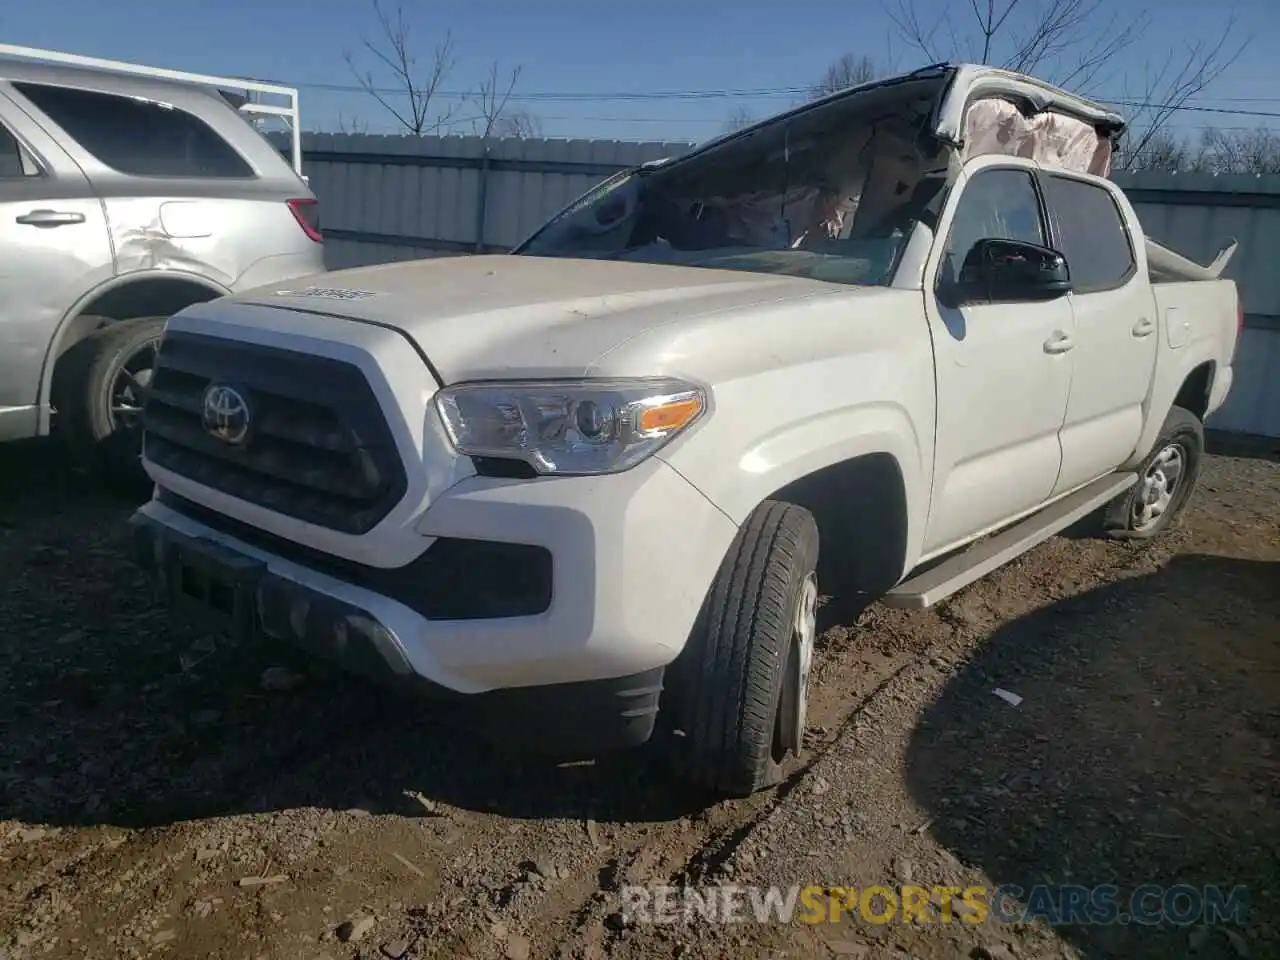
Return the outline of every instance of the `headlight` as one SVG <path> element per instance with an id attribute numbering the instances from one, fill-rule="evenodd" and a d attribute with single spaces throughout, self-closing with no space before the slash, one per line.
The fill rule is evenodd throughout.
<path id="1" fill-rule="evenodd" d="M 704 390 L 682 381 L 666 379 L 535 381 L 461 384 L 437 392 L 435 401 L 453 446 L 464 456 L 523 459 L 541 474 L 599 474 L 623 471 L 646 459 L 702 415 L 708 403 Z"/>

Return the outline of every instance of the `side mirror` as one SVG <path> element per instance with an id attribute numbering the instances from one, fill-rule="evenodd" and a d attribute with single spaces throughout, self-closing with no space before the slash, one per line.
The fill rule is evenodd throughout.
<path id="1" fill-rule="evenodd" d="M 958 279 L 946 293 L 951 306 L 975 302 L 1045 301 L 1055 299 L 1068 293 L 1072 286 L 1069 267 L 1064 256 L 1056 250 L 1031 243 L 1004 239 L 987 238 L 977 241 L 966 256 Z"/>

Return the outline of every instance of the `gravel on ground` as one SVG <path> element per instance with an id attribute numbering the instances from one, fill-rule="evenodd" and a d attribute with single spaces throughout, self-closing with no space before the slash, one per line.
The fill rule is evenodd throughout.
<path id="1" fill-rule="evenodd" d="M 719 958 L 723 957 L 1264 958 L 1280 954 L 1280 462 L 1213 456 L 1181 526 L 1151 546 L 1101 541 L 1086 526 L 1049 542 L 928 612 L 865 608 L 827 618 L 816 673 L 809 748 L 783 785 L 744 801 L 715 803 L 672 784 L 656 751 L 643 750 L 591 763 L 554 768 L 477 743 L 454 710 L 388 695 L 273 643 L 237 647 L 170 621 L 129 559 L 128 504 L 108 496 L 43 442 L 0 448 L 0 960 L 41 957 L 388 958 Z M 625 912 L 624 893 L 638 885 L 726 889 L 726 885 L 942 886 L 1078 884 L 1247 886 L 1251 913 L 1244 923 L 1209 927 L 971 922 L 936 907 L 914 923 L 872 923 L 857 914 L 838 923 L 641 923 Z"/>

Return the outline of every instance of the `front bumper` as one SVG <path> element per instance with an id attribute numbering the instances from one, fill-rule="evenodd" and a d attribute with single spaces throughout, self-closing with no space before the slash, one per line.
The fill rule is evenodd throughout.
<path id="1" fill-rule="evenodd" d="M 737 528 L 673 469 L 655 459 L 617 476 L 523 481 L 470 477 L 432 502 L 417 524 L 424 546 L 465 539 L 542 547 L 551 557 L 549 598 L 541 613 L 487 616 L 428 606 L 374 587 L 384 581 L 347 574 L 313 553 L 310 560 L 292 545 L 161 494 L 134 514 L 139 562 L 151 573 L 166 602 L 179 613 L 245 638 L 261 633 L 291 642 L 373 681 L 495 707 L 496 716 L 520 718 L 502 736 L 531 740 L 558 754 L 587 753 L 646 740 L 653 728 L 663 672 L 683 648 L 708 588 Z M 363 568 L 381 577 L 389 571 Z"/>
<path id="2" fill-rule="evenodd" d="M 369 609 L 271 571 L 270 564 L 219 542 L 182 533 L 139 510 L 132 520 L 137 561 L 150 574 L 170 608 L 207 628 L 211 627 L 245 640 L 261 634 L 291 642 L 349 672 L 388 687 L 465 704 L 475 724 L 497 741 L 565 759 L 578 759 L 641 744 L 653 735 L 664 671 L 662 667 L 615 679 L 508 689 L 473 695 L 460 694 L 415 673 L 397 638 Z"/>

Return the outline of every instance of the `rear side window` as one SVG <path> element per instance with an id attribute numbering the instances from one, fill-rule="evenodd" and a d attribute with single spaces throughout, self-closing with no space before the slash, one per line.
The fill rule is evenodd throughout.
<path id="1" fill-rule="evenodd" d="M 1058 176 L 1047 176 L 1044 181 L 1047 200 L 1058 231 L 1057 244 L 1070 267 L 1074 293 L 1098 292 L 1115 289 L 1125 284 L 1136 269 L 1133 249 L 1119 208 L 1108 190 L 1094 184 Z"/>
<path id="2" fill-rule="evenodd" d="M 185 111 L 159 103 L 97 92 L 54 86 L 19 82 L 12 85 L 104 165 L 124 174 L 148 177 L 251 178 L 255 174 L 246 161 L 203 120 Z"/>
<path id="3" fill-rule="evenodd" d="M 13 134 L 5 126 L 0 126 L 0 179 L 16 179 L 39 176 L 39 168 Z"/>

